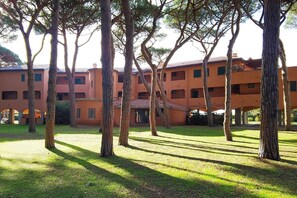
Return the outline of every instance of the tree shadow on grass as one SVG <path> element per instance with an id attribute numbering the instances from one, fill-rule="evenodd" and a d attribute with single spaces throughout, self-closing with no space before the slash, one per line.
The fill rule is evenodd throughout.
<path id="1" fill-rule="evenodd" d="M 75 162 L 98 175 L 108 178 L 115 182 L 119 183 L 129 189 L 137 192 L 142 197 L 214 197 L 219 195 L 223 195 L 227 197 L 241 197 L 239 196 L 255 197 L 244 189 L 237 188 L 236 186 L 220 184 L 198 179 L 190 179 L 192 180 L 182 179 L 171 176 L 134 162 L 130 159 L 124 158 L 119 156 L 115 156 L 110 158 L 102 158 L 98 159 L 98 154 L 80 147 L 67 143 L 58 140 L 57 143 L 68 147 L 80 152 L 80 156 L 87 156 L 95 160 L 104 161 L 128 172 L 132 175 L 131 178 L 125 178 L 123 177 L 102 169 L 85 160 L 55 149 L 53 152 L 62 157 L 73 162 Z"/>
<path id="2" fill-rule="evenodd" d="M 240 150 L 236 150 L 233 148 L 227 149 L 229 148 L 223 148 L 217 147 L 216 148 L 217 144 L 212 144 L 214 145 L 209 146 L 198 144 L 192 144 L 183 142 L 179 142 L 160 139 L 154 139 L 141 137 L 136 137 L 130 136 L 130 139 L 137 141 L 144 142 L 151 144 L 159 145 L 162 146 L 178 148 L 183 149 L 187 149 L 205 152 L 209 153 L 220 154 L 229 155 L 233 155 L 240 156 L 238 155 L 244 156 L 249 155 L 253 155 L 256 153 L 252 152 L 249 152 Z M 251 148 L 250 146 L 250 149 L 254 149 L 256 148 Z"/>
<path id="3" fill-rule="evenodd" d="M 141 148 L 134 146 L 130 146 L 130 148 L 150 153 L 152 153 L 163 156 L 168 156 L 173 157 L 190 160 L 195 160 L 209 163 L 216 164 L 227 171 L 238 174 L 255 178 L 259 181 L 267 183 L 272 185 L 281 187 L 283 189 L 287 189 L 286 194 L 288 190 L 290 194 L 297 194 L 297 190 L 295 184 L 297 177 L 296 172 L 297 170 L 297 166 L 292 166 L 296 162 L 287 160 L 285 161 L 291 165 L 289 166 L 274 165 L 275 169 L 273 170 L 255 167 L 245 165 L 241 164 L 233 163 L 220 160 L 207 159 L 196 157 L 192 157 L 162 152 Z M 289 171 L 291 177 L 287 178 L 286 171 Z M 295 173 L 295 175 L 293 174 L 291 173 Z"/>

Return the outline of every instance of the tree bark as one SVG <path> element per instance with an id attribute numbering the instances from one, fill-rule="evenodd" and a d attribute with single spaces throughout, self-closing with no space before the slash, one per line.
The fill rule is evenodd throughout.
<path id="1" fill-rule="evenodd" d="M 151 133 L 153 136 L 157 136 L 156 121 L 155 116 L 156 118 L 156 110 L 155 106 L 156 96 L 156 92 L 157 78 L 157 67 L 151 67 L 152 72 L 151 83 L 150 101 L 150 117 L 149 115 L 150 127 Z"/>
<path id="2" fill-rule="evenodd" d="M 170 118 L 169 110 L 168 106 L 167 95 L 165 94 L 165 90 L 163 82 L 164 76 L 163 77 L 164 71 L 164 69 L 162 69 L 160 75 L 160 80 L 157 79 L 158 85 L 160 89 L 161 94 L 163 103 L 164 115 L 164 124 L 167 129 L 171 127 Z"/>
<path id="3" fill-rule="evenodd" d="M 284 112 L 285 130 L 290 131 L 291 129 L 291 106 L 290 91 L 290 87 L 288 77 L 288 71 L 286 61 L 286 55 L 284 46 L 282 41 L 279 38 L 280 61 L 281 59 L 282 67 L 282 74 L 283 90 L 283 94 Z"/>
<path id="4" fill-rule="evenodd" d="M 112 50 L 111 26 L 111 15 L 110 0 L 102 0 L 100 2 L 102 25 L 101 31 L 102 37 L 101 44 L 102 56 L 101 54 L 102 68 L 102 77 L 103 99 L 102 122 L 102 131 L 101 156 L 104 157 L 114 156 L 113 147 L 113 83 Z"/>
<path id="5" fill-rule="evenodd" d="M 231 124 L 231 117 L 230 117 L 232 109 L 231 108 L 231 78 L 233 54 L 233 47 L 239 34 L 241 15 L 242 17 L 241 9 L 239 5 L 239 2 L 235 1 L 234 4 L 235 8 L 234 12 L 232 16 L 232 28 L 231 26 L 232 37 L 229 42 L 227 54 L 227 63 L 225 69 L 225 107 L 223 129 L 224 127 L 224 133 L 227 141 L 232 141 L 232 135 L 230 126 Z M 237 14 L 235 27 L 236 29 L 234 33 L 234 27 L 233 23 L 236 12 Z"/>
<path id="6" fill-rule="evenodd" d="M 133 21 L 129 0 L 122 0 L 122 5 L 125 18 L 126 29 L 125 34 L 126 32 L 125 56 L 125 64 L 124 73 L 123 88 L 122 107 L 121 109 L 120 128 L 119 145 L 128 146 L 129 127 L 130 123 L 130 109 L 131 105 L 130 100 L 131 96 L 132 82 L 131 77 L 132 79 L 132 72 L 133 52 L 134 30 Z"/>
<path id="7" fill-rule="evenodd" d="M 55 117 L 55 113 L 56 91 L 56 76 L 57 72 L 58 40 L 58 28 L 59 22 L 58 24 L 59 14 L 59 0 L 54 0 L 53 2 L 52 21 L 52 25 L 50 31 L 52 36 L 51 43 L 51 53 L 50 64 L 49 75 L 48 86 L 47 107 L 46 124 L 45 145 L 46 148 L 49 149 L 55 148 L 54 137 Z"/>
<path id="8" fill-rule="evenodd" d="M 207 112 L 208 124 L 208 126 L 214 126 L 213 121 L 212 109 L 211 98 L 209 94 L 208 87 L 208 78 L 207 65 L 209 57 L 207 56 L 206 56 L 203 61 L 202 67 L 203 73 L 203 88 L 205 104 Z"/>
<path id="9" fill-rule="evenodd" d="M 29 118 L 29 127 L 28 131 L 31 132 L 36 132 L 35 113 L 35 98 L 34 79 L 34 73 L 32 57 L 32 52 L 31 48 L 28 34 L 23 33 L 23 37 L 25 42 L 27 57 L 27 72 L 28 76 L 27 80 L 28 86 L 28 100 Z"/>
<path id="10" fill-rule="evenodd" d="M 266 158 L 276 160 L 280 160 L 278 141 L 278 69 L 279 47 L 279 38 L 280 16 L 280 0 L 276 0 L 272 1 L 268 0 L 264 0 L 264 19 L 265 17 L 263 32 L 263 43 L 262 62 L 261 85 L 261 124 L 260 135 L 259 158 Z"/>

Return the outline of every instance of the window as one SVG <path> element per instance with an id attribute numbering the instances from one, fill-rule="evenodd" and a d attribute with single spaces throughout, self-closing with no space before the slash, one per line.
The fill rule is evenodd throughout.
<path id="1" fill-rule="evenodd" d="M 171 99 L 180 99 L 185 98 L 185 90 L 172 90 L 171 93 Z"/>
<path id="2" fill-rule="evenodd" d="M 248 83 L 248 88 L 255 88 L 255 83 Z"/>
<path id="3" fill-rule="evenodd" d="M 208 88 L 209 93 L 210 92 L 213 92 L 214 90 L 214 88 Z"/>
<path id="4" fill-rule="evenodd" d="M 149 110 L 147 109 L 136 109 L 135 112 L 135 122 L 138 123 L 149 123 Z"/>
<path id="5" fill-rule="evenodd" d="M 138 95 L 138 99 L 148 99 L 150 94 L 148 93 L 150 92 L 139 92 Z"/>
<path id="6" fill-rule="evenodd" d="M 82 109 L 78 108 L 76 110 L 76 118 L 79 119 L 80 119 L 81 115 L 81 110 Z"/>
<path id="7" fill-rule="evenodd" d="M 118 98 L 121 98 L 122 96 L 122 91 L 119 91 L 118 94 Z"/>
<path id="8" fill-rule="evenodd" d="M 166 80 L 166 73 L 163 73 L 163 82 L 167 81 Z M 158 78 L 161 79 L 160 77 L 160 73 L 158 73 Z"/>
<path id="9" fill-rule="evenodd" d="M 37 100 L 41 99 L 41 92 L 39 91 L 35 91 L 35 99 Z M 28 99 L 28 91 L 24 91 L 23 94 L 23 99 L 26 100 Z"/>
<path id="10" fill-rule="evenodd" d="M 297 85 L 296 81 L 291 81 L 290 84 L 290 90 L 293 91 L 297 91 Z"/>
<path id="11" fill-rule="evenodd" d="M 224 75 L 225 73 L 225 66 L 220 66 L 222 67 L 218 67 L 218 75 Z"/>
<path id="12" fill-rule="evenodd" d="M 199 89 L 192 89 L 191 92 L 191 98 L 198 98 L 199 96 L 199 94 L 197 93 L 199 93 L 198 90 Z"/>
<path id="13" fill-rule="evenodd" d="M 89 108 L 88 111 L 88 119 L 95 119 L 95 108 Z"/>
<path id="14" fill-rule="evenodd" d="M 151 83 L 151 75 L 144 75 L 144 77 L 147 82 L 147 83 Z M 138 84 L 142 84 L 142 81 L 139 75 L 138 80 Z"/>
<path id="15" fill-rule="evenodd" d="M 56 80 L 56 84 L 67 84 L 68 82 L 68 78 L 65 76 L 58 76 Z"/>
<path id="16" fill-rule="evenodd" d="M 42 74 L 35 74 L 34 77 L 35 81 L 42 81 Z"/>
<path id="17" fill-rule="evenodd" d="M 201 76 L 201 69 L 197 70 L 194 70 L 194 78 L 202 77 Z"/>
<path id="18" fill-rule="evenodd" d="M 176 72 L 172 72 L 171 75 L 171 81 L 181 80 L 185 80 L 185 71 L 178 71 Z"/>
<path id="19" fill-rule="evenodd" d="M 92 82 L 91 80 L 91 88 L 93 88 L 94 84 L 93 80 Z"/>
<path id="20" fill-rule="evenodd" d="M 124 75 L 123 74 L 119 74 L 118 77 L 118 83 L 123 83 Z"/>
<path id="21" fill-rule="evenodd" d="M 75 77 L 75 84 L 85 84 L 85 77 L 83 76 L 79 76 Z"/>
<path id="22" fill-rule="evenodd" d="M 17 99 L 18 98 L 18 94 L 17 91 L 3 91 L 2 94 L 2 100 L 10 100 Z"/>
<path id="23" fill-rule="evenodd" d="M 81 92 L 83 93 L 77 92 L 79 93 L 75 93 L 75 98 L 86 98 L 85 93 Z"/>
<path id="24" fill-rule="evenodd" d="M 25 80 L 25 74 L 21 74 L 21 81 L 24 82 Z"/>

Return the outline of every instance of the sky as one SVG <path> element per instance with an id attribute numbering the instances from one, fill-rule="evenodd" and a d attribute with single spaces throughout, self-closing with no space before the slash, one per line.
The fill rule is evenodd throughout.
<path id="1" fill-rule="evenodd" d="M 241 30 L 234 47 L 233 52 L 238 54 L 239 57 L 246 59 L 251 58 L 255 59 L 261 57 L 262 49 L 262 30 L 251 22 L 249 21 L 241 25 Z M 101 49 L 100 45 L 101 41 L 100 32 L 96 32 L 93 36 L 89 43 L 88 43 L 79 49 L 79 53 L 77 61 L 77 68 L 91 68 L 95 62 L 101 68 L 100 56 L 101 58 Z M 297 40 L 297 29 L 286 29 L 281 26 L 280 37 L 283 41 L 287 56 L 287 66 L 297 66 L 296 50 Z M 202 59 L 204 54 L 196 47 L 199 45 L 189 42 L 177 51 L 170 61 L 172 63 Z M 16 41 L 8 42 L 0 41 L 0 44 L 5 47 L 18 54 L 22 61 L 26 62 L 26 51 L 21 34 Z M 50 54 L 50 38 L 48 35 L 43 51 L 37 57 L 34 64 L 49 64 Z M 213 57 L 226 56 L 228 43 L 230 39 L 230 35 L 226 35 L 219 43 L 212 56 Z M 41 36 L 37 36 L 32 33 L 31 39 L 33 54 L 40 48 Z M 174 45 L 174 41 L 177 36 L 172 33 L 167 36 L 161 44 L 164 47 L 171 47 Z M 121 54 L 117 53 L 115 59 L 115 68 L 119 68 L 124 66 L 124 58 Z M 64 56 L 62 48 L 60 44 L 58 51 L 58 68 L 64 68 L 63 61 Z M 71 45 L 70 46 L 70 57 L 73 52 Z M 69 41 L 74 40 L 74 37 L 70 37 Z M 72 63 L 71 57 L 69 60 L 70 64 Z"/>

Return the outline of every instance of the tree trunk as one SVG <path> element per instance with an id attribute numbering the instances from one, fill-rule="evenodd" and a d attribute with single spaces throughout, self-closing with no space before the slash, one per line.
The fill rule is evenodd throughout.
<path id="1" fill-rule="evenodd" d="M 232 34 L 232 38 L 230 39 L 228 48 L 227 57 L 227 62 L 225 72 L 225 103 L 224 124 L 224 133 L 227 141 L 232 141 L 232 135 L 230 126 L 231 124 L 231 117 L 230 117 L 232 109 L 231 108 L 231 78 L 233 54 L 233 47 L 235 43 L 239 33 L 240 27 L 240 22 L 242 14 L 241 13 L 241 9 L 238 2 L 234 2 L 235 8 L 235 9 L 232 16 L 232 22 L 234 22 L 234 18 L 237 12 L 236 25 L 235 23 L 236 29 L 234 33 L 233 23 L 231 29 Z"/>
<path id="2" fill-rule="evenodd" d="M 126 34 L 125 55 L 125 64 L 124 73 L 123 88 L 122 107 L 121 109 L 120 128 L 119 145 L 128 146 L 129 127 L 130 121 L 130 110 L 131 102 L 130 104 L 131 93 L 132 79 L 131 81 L 132 76 L 132 72 L 133 52 L 133 43 L 134 37 L 133 35 L 134 31 L 133 22 L 129 0 L 122 0 L 122 5 L 125 18 L 126 30 Z"/>
<path id="3" fill-rule="evenodd" d="M 76 127 L 75 106 L 75 84 L 74 80 L 75 76 L 75 71 L 74 69 L 74 73 L 70 71 L 68 60 L 68 44 L 66 30 L 65 24 L 63 22 L 62 27 L 62 31 L 64 42 L 63 46 L 64 48 L 64 64 L 65 70 L 67 77 L 68 81 L 69 93 L 70 111 L 70 126 L 72 127 Z"/>
<path id="4" fill-rule="evenodd" d="M 170 121 L 170 117 L 168 105 L 167 97 L 165 93 L 165 90 L 163 82 L 164 77 L 163 74 L 163 68 L 160 74 L 160 80 L 156 81 L 158 82 L 158 85 L 160 89 L 162 99 L 163 103 L 164 115 L 164 122 L 165 120 L 164 124 L 167 129 L 171 127 Z"/>
<path id="5" fill-rule="evenodd" d="M 157 136 L 156 121 L 156 107 L 155 103 L 156 99 L 156 94 L 157 76 L 157 68 L 158 67 L 154 66 L 152 67 L 151 68 L 152 72 L 151 83 L 150 102 L 150 110 L 149 115 L 150 127 L 151 133 L 153 136 Z"/>
<path id="6" fill-rule="evenodd" d="M 29 127 L 28 131 L 31 132 L 36 132 L 35 113 L 35 99 L 34 80 L 34 73 L 32 57 L 32 51 L 30 45 L 29 37 L 28 35 L 23 33 L 23 35 L 26 47 L 27 59 L 27 69 L 28 77 L 27 81 L 28 85 L 28 100 L 29 118 Z"/>
<path id="7" fill-rule="evenodd" d="M 102 24 L 101 31 L 102 37 L 101 44 L 102 56 L 101 54 L 102 68 L 102 79 L 103 99 L 102 122 L 102 131 L 101 156 L 103 157 L 114 156 L 113 147 L 113 78 L 112 55 L 112 49 L 111 26 L 111 17 L 110 0 L 101 0 L 100 3 Z"/>
<path id="8" fill-rule="evenodd" d="M 276 160 L 280 160 L 278 141 L 278 84 L 278 68 L 279 46 L 279 38 L 280 16 L 280 0 L 271 1 L 267 0 L 264 0 L 264 16 L 263 41 L 262 63 L 261 84 L 261 124 L 260 135 L 259 158 L 266 158 Z"/>
<path id="9" fill-rule="evenodd" d="M 284 46 L 281 40 L 282 39 L 279 39 L 280 61 L 281 59 L 282 67 L 282 73 L 283 91 L 283 95 L 284 109 L 284 113 L 285 129 L 288 131 L 292 130 L 291 129 L 291 104 L 289 83 L 290 83 L 288 79 L 288 71 L 286 61 L 286 56 Z"/>
<path id="10" fill-rule="evenodd" d="M 225 100 L 224 119 L 223 127 L 224 129 L 224 133 L 227 141 L 232 141 L 232 137 L 230 125 L 231 125 L 230 123 L 231 117 L 230 119 L 231 111 L 231 76 L 232 58 L 232 49 L 233 45 L 231 40 L 234 40 L 232 39 L 231 38 L 229 45 L 227 55 L 228 60 L 227 61 L 225 72 Z"/>
<path id="11" fill-rule="evenodd" d="M 140 66 L 136 60 L 134 58 L 134 62 L 139 72 L 139 77 L 140 75 L 141 80 L 144 85 L 146 89 L 149 93 L 151 92 L 151 88 L 147 81 L 145 80 L 143 72 L 141 68 L 140 67 Z M 156 105 L 156 109 L 158 113 L 162 120 L 163 120 L 165 126 L 166 119 L 165 121 L 165 116 L 161 109 L 160 104 L 159 106 L 158 100 L 155 101 Z"/>
<path id="12" fill-rule="evenodd" d="M 212 109 L 211 98 L 209 94 L 208 87 L 208 74 L 207 69 L 208 57 L 205 57 L 203 61 L 202 67 L 203 73 L 203 88 L 205 104 L 207 110 L 208 126 L 214 126 L 213 121 Z"/>
<path id="13" fill-rule="evenodd" d="M 59 0 L 55 0 L 53 3 L 52 20 L 52 25 L 50 30 L 51 32 L 52 37 L 51 42 L 51 53 L 50 64 L 49 75 L 48 86 L 47 107 L 46 124 L 45 145 L 46 148 L 49 149 L 55 148 L 54 137 L 55 115 L 56 90 L 56 78 L 57 72 L 58 40 L 58 28 L 59 22 L 58 24 L 59 14 Z"/>

